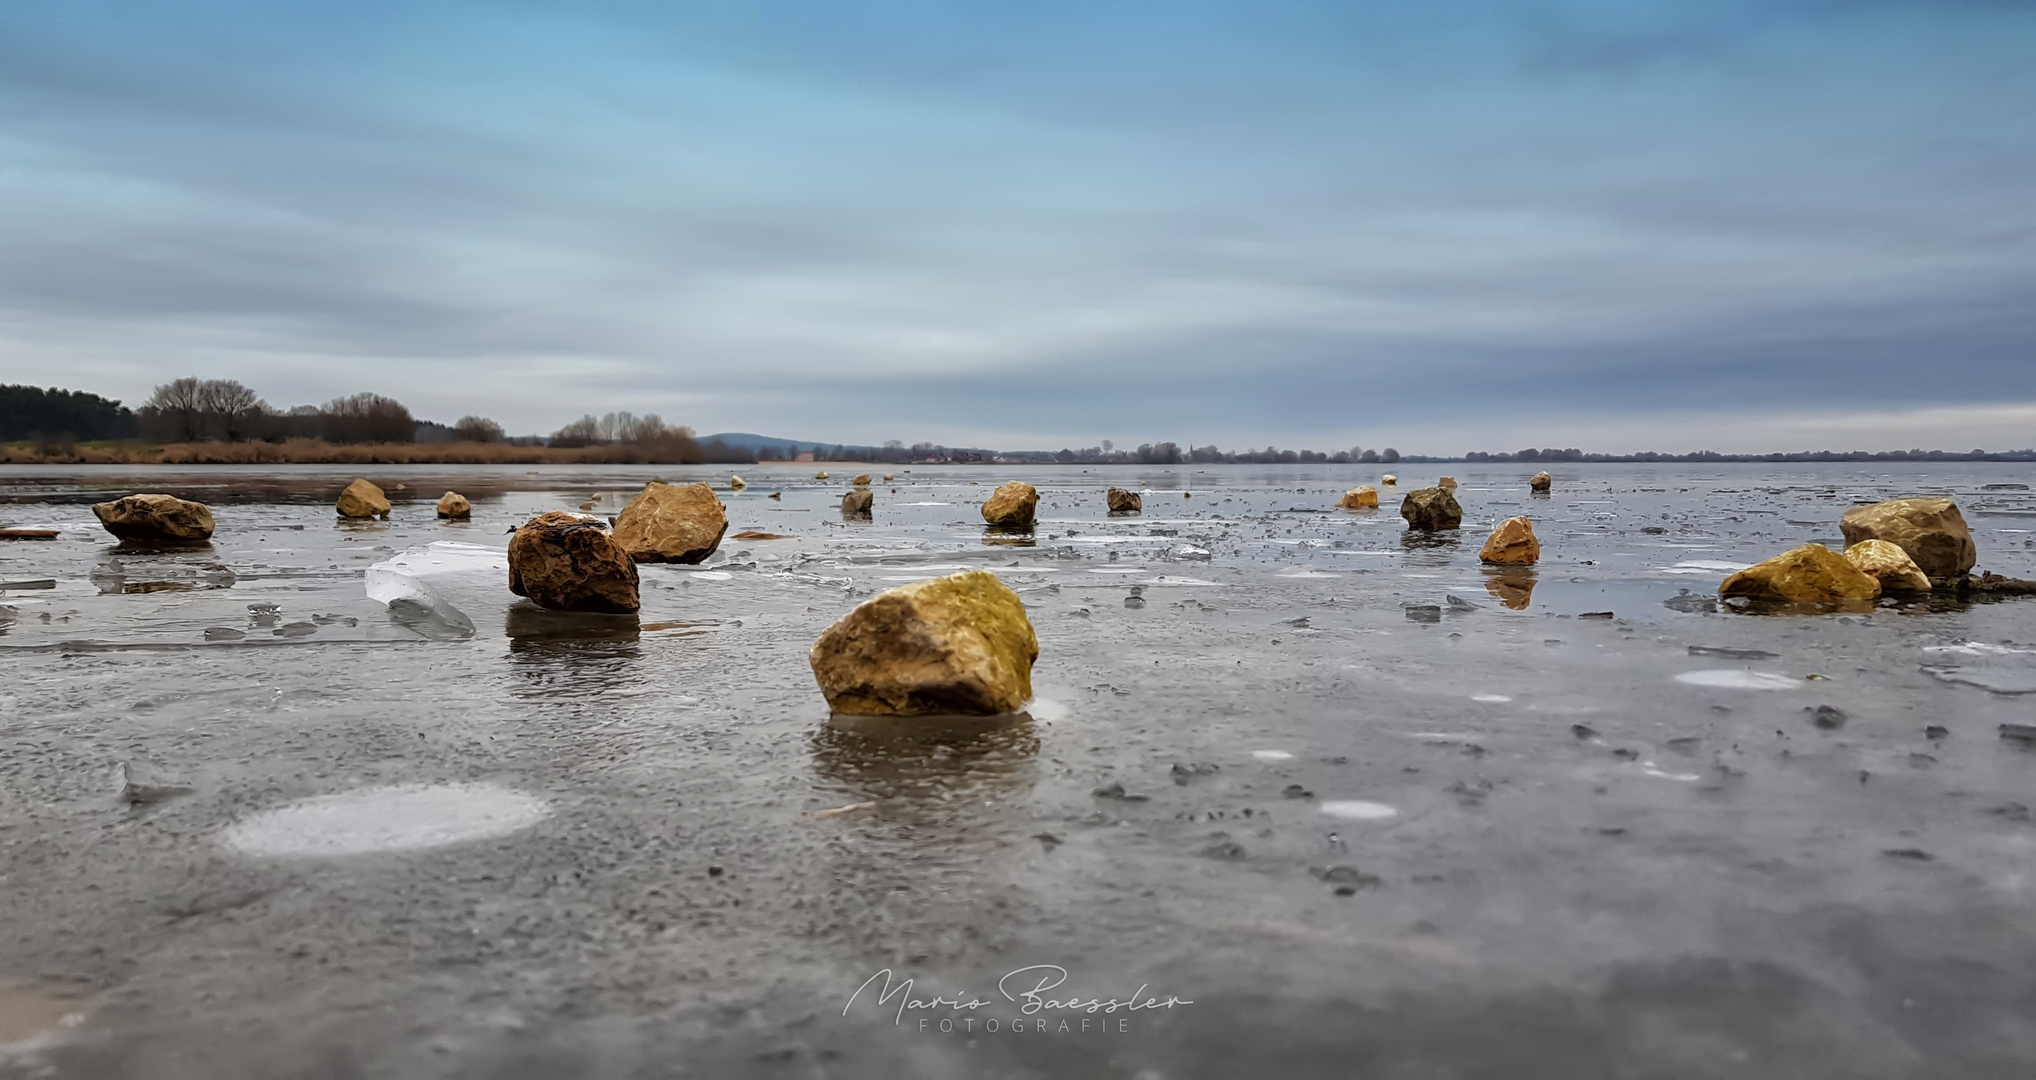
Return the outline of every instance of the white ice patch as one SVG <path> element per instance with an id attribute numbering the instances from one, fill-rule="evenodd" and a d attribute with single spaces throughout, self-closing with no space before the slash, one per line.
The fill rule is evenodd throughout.
<path id="1" fill-rule="evenodd" d="M 1137 567 L 1105 567 L 1101 568 L 1090 568 L 1087 572 L 1101 574 L 1140 574 L 1149 572 L 1145 568 Z"/>
<path id="2" fill-rule="evenodd" d="M 1471 700 L 1475 702 L 1496 704 L 1509 703 L 1514 699 L 1509 696 L 1488 693 L 1472 695 Z"/>
<path id="3" fill-rule="evenodd" d="M 1685 773 L 1671 773 L 1663 771 L 1652 761 L 1643 761 L 1641 764 L 1643 773 L 1648 776 L 1682 782 L 1696 782 L 1701 779 L 1700 775 Z"/>
<path id="4" fill-rule="evenodd" d="M 891 504 L 895 506 L 944 506 L 955 505 L 951 503 L 935 501 L 920 501 L 916 502 L 903 502 Z"/>
<path id="5" fill-rule="evenodd" d="M 1922 651 L 1928 653 L 1965 655 L 1972 656 L 2036 655 L 2036 650 L 2015 648 L 1976 642 L 1965 642 L 1951 645 L 1925 646 Z"/>
<path id="6" fill-rule="evenodd" d="M 732 573 L 723 571 L 691 571 L 688 576 L 704 580 L 715 581 L 725 581 L 733 579 Z"/>
<path id="7" fill-rule="evenodd" d="M 1277 762 L 1290 760 L 1295 756 L 1288 751 L 1266 749 L 1268 750 L 1253 750 L 1250 755 L 1261 762 Z"/>
<path id="8" fill-rule="evenodd" d="M 1068 705 L 1056 700 L 1044 698 L 1035 698 L 1025 710 L 1037 720 L 1045 721 L 1050 723 L 1067 719 L 1072 714 Z"/>
<path id="9" fill-rule="evenodd" d="M 1800 688 L 1802 681 L 1789 676 L 1770 673 L 1730 669 L 1705 669 L 1681 673 L 1674 676 L 1675 681 L 1690 685 L 1716 688 L 1754 690 L 1784 690 Z"/>
<path id="10" fill-rule="evenodd" d="M 1691 575 L 1725 573 L 1734 573 L 1747 568 L 1750 564 L 1709 560 L 1687 560 L 1678 562 L 1671 567 L 1659 568 L 1663 573 Z"/>
<path id="11" fill-rule="evenodd" d="M 1279 572 L 1276 577 L 1287 579 L 1336 578 L 1343 575 L 1337 572 L 1319 571 L 1308 569 L 1296 569 L 1292 570 Z"/>
<path id="12" fill-rule="evenodd" d="M 487 784 L 411 785 L 367 788 L 341 794 L 316 797 L 257 814 L 228 828 L 222 836 L 226 846 L 244 855 L 274 857 L 328 857 L 428 849 L 510 834 L 535 824 L 549 815 L 548 804 L 534 796 Z"/>
<path id="13" fill-rule="evenodd" d="M 1320 811 L 1326 815 L 1347 820 L 1371 821 L 1388 819 L 1398 816 L 1398 809 L 1386 804 L 1361 800 L 1330 800 L 1320 803 Z"/>

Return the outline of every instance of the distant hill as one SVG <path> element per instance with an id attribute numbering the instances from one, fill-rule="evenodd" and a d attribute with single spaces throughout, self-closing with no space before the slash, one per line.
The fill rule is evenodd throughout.
<path id="1" fill-rule="evenodd" d="M 818 444 L 812 441 L 791 440 L 750 433 L 717 433 L 695 436 L 696 441 L 702 444 L 717 440 L 732 448 L 747 450 L 753 453 L 764 448 L 769 448 L 782 454 L 795 446 L 805 450 L 813 450 Z"/>

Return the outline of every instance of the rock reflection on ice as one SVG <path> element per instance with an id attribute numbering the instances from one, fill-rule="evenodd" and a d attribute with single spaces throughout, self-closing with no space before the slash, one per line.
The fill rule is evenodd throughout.
<path id="1" fill-rule="evenodd" d="M 1398 816 L 1397 809 L 1387 804 L 1361 800 L 1328 800 L 1320 803 L 1320 811 L 1326 815 L 1343 819 L 1364 821 L 1389 819 Z"/>
<path id="2" fill-rule="evenodd" d="M 1789 676 L 1770 673 L 1730 669 L 1705 669 L 1677 674 L 1674 681 L 1692 685 L 1716 688 L 1754 690 L 1786 690 L 1799 688 L 1803 682 Z"/>
<path id="3" fill-rule="evenodd" d="M 1278 750 L 1255 750 L 1250 753 L 1257 760 L 1267 762 L 1274 762 L 1290 760 L 1295 756 L 1289 752 Z"/>
<path id="4" fill-rule="evenodd" d="M 411 785 L 377 787 L 308 799 L 256 815 L 230 827 L 222 837 L 227 847 L 246 855 L 281 857 L 325 857 L 427 849 L 506 835 L 534 825 L 550 813 L 546 802 L 533 796 L 487 784 Z"/>

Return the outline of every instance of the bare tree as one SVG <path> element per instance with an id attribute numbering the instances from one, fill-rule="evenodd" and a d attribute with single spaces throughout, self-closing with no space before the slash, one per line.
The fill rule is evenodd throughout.
<path id="1" fill-rule="evenodd" d="M 415 421 L 407 408 L 394 399 L 371 393 L 360 393 L 348 397 L 334 399 L 321 410 L 322 435 L 330 443 L 407 443 L 415 441 Z"/>
<path id="2" fill-rule="evenodd" d="M 556 431 L 551 438 L 551 445 L 565 447 L 579 447 L 591 445 L 603 441 L 601 420 L 590 414 L 585 414 L 579 419 L 569 423 Z"/>
<path id="3" fill-rule="evenodd" d="M 243 442 L 260 435 L 265 421 L 273 411 L 252 389 L 234 380 L 206 380 L 198 384 L 198 393 L 204 417 L 205 432 L 229 442 Z"/>
<path id="4" fill-rule="evenodd" d="M 144 424 L 151 436 L 174 442 L 192 442 L 202 437 L 204 418 L 203 384 L 194 376 L 187 376 L 157 386 L 142 407 Z"/>
<path id="5" fill-rule="evenodd" d="M 453 426 L 452 430 L 455 438 L 461 441 L 481 443 L 494 443 L 502 441 L 505 436 L 504 427 L 491 419 L 470 415 L 460 418 Z"/>

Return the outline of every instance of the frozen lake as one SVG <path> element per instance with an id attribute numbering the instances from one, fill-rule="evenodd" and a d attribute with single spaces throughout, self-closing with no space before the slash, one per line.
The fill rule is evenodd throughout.
<path id="1" fill-rule="evenodd" d="M 1333 509 L 1374 466 L 895 467 L 866 524 L 837 512 L 854 465 L 744 467 L 720 553 L 701 566 L 644 565 L 641 618 L 555 615 L 515 598 L 491 566 L 511 527 L 543 509 L 616 513 L 647 478 L 725 483 L 729 471 L 684 467 L 8 468 L 0 471 L 0 526 L 60 528 L 60 539 L 0 546 L 0 1076 L 1233 1077 L 1923 1077 L 2036 1075 L 2036 745 L 2001 733 L 2036 721 L 2036 601 L 1884 603 L 1869 615 L 1747 615 L 1712 603 L 1726 573 L 1810 540 L 1839 546 L 1838 517 L 1855 502 L 1926 493 L 1959 501 L 1987 571 L 2036 578 L 2036 468 L 2006 464 L 1553 466 L 1555 492 L 1530 497 L 1532 466 L 1400 465 L 1377 513 Z M 804 658 L 821 629 L 878 590 L 967 567 L 991 569 L 1022 596 L 1041 641 L 1028 716 L 973 724 L 832 725 Z M 95 523 L 89 503 L 156 490 L 210 503 L 219 528 L 210 547 L 175 552 L 122 550 Z M 1448 471 L 1461 482 L 1461 536 L 1409 537 L 1396 497 Z M 1493 522 L 1531 516 L 1544 549 L 1532 573 L 1482 569 L 1476 552 Z M 985 532 L 976 506 L 1008 478 L 1040 487 L 1039 523 L 1030 537 Z M 369 567 L 432 560 L 437 613 L 369 598 Z M 357 474 L 391 489 L 390 522 L 336 522 L 330 500 Z M 448 488 L 474 500 L 471 523 L 438 523 L 431 505 Z M 1110 485 L 1144 492 L 1142 516 L 1107 516 Z M 1172 1007 L 1087 1012 L 1066 1002 L 1133 997 Z M 1029 1014 L 1022 995 L 1057 968 L 1066 980 Z M 884 972 L 915 987 L 879 1004 Z"/>

